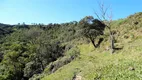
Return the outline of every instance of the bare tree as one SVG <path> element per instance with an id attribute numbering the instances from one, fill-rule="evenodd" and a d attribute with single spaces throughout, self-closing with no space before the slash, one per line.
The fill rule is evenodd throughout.
<path id="1" fill-rule="evenodd" d="M 114 53 L 115 48 L 114 45 L 114 36 L 111 29 L 112 16 L 112 12 L 111 10 L 109 14 L 108 9 L 112 9 L 109 7 L 105 7 L 104 2 L 101 2 L 97 1 L 99 6 L 99 10 L 101 10 L 99 12 L 101 13 L 97 13 L 95 10 L 95 15 L 96 15 L 98 19 L 104 23 L 109 32 L 110 38 L 110 43 L 111 53 Z"/>

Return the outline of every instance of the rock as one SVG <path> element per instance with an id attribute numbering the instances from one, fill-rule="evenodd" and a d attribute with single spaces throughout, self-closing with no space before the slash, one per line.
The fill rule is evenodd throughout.
<path id="1" fill-rule="evenodd" d="M 135 70 L 135 68 L 131 66 L 127 69 L 131 71 Z"/>
<path id="2" fill-rule="evenodd" d="M 82 77 L 80 76 L 75 76 L 77 77 L 73 80 L 81 80 Z"/>
<path id="3" fill-rule="evenodd" d="M 83 80 L 81 78 L 83 77 L 76 75 L 75 75 L 72 80 Z"/>
<path id="4" fill-rule="evenodd" d="M 105 51 L 109 51 L 110 47 L 106 46 L 108 47 L 105 47 Z"/>

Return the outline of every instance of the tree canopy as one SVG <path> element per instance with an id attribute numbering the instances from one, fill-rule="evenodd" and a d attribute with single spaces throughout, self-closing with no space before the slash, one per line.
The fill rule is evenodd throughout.
<path id="1" fill-rule="evenodd" d="M 103 32 L 105 28 L 105 26 L 102 22 L 97 19 L 94 19 L 93 16 L 88 16 L 84 17 L 84 18 L 80 20 L 79 24 L 79 28 L 81 29 L 78 30 L 79 34 L 85 36 L 85 37 L 90 39 L 95 48 L 98 46 L 96 45 L 94 40 L 98 37 L 97 36 L 103 35 Z"/>

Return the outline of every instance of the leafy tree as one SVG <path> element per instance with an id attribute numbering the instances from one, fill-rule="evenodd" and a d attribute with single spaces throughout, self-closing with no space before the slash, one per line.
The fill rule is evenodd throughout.
<path id="1" fill-rule="evenodd" d="M 18 59 L 23 56 L 21 54 L 23 53 L 22 49 L 23 50 L 21 46 L 22 45 L 16 44 L 14 44 L 8 48 L 10 48 L 10 50 L 6 51 L 6 54 L 4 54 L 4 57 L 1 63 L 2 66 L 5 66 L 5 68 L 0 69 L 0 71 L 1 71 L 3 76 L 6 75 L 5 79 L 8 80 L 8 79 L 13 80 L 17 80 L 21 79 L 21 78 L 23 75 L 23 71 L 22 70 L 24 66 L 24 63 L 21 62 L 21 59 Z"/>
<path id="2" fill-rule="evenodd" d="M 98 37 L 96 36 L 103 35 L 103 33 L 105 26 L 102 22 L 97 19 L 95 19 L 91 16 L 86 16 L 86 17 L 81 20 L 80 19 L 79 26 L 80 29 L 78 30 L 79 34 L 85 36 L 87 38 L 89 38 L 95 48 L 99 47 L 98 46 L 98 45 L 95 44 L 95 39 Z"/>
<path id="3" fill-rule="evenodd" d="M 0 53 L 0 63 L 2 61 L 3 57 L 3 53 L 1 51 Z"/>

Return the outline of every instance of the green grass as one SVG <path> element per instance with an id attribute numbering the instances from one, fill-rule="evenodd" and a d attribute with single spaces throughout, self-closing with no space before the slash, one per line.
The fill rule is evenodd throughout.
<path id="1" fill-rule="evenodd" d="M 110 54 L 108 50 L 107 52 L 106 49 L 109 45 L 108 46 L 109 39 L 106 38 L 108 37 L 106 34 L 105 40 L 106 41 L 101 44 L 100 48 L 94 49 L 94 46 L 93 48 L 92 44 L 83 43 L 81 44 L 77 44 L 77 45 L 80 50 L 80 56 L 78 57 L 70 63 L 58 69 L 56 72 L 49 75 L 45 75 L 41 80 L 72 80 L 75 74 L 82 77 L 82 80 L 142 80 L 142 34 L 142 25 L 141 27 L 142 22 L 137 25 L 132 25 L 131 22 L 139 20 L 139 16 L 138 18 L 132 18 L 133 16 L 125 19 L 121 19 L 117 21 L 114 21 L 113 25 L 112 30 L 116 31 L 115 37 L 117 40 L 118 41 L 114 44 L 118 47 L 123 47 L 123 49 L 115 52 L 115 54 Z"/>
<path id="2" fill-rule="evenodd" d="M 81 53 L 79 57 L 70 63 L 64 66 L 59 69 L 54 73 L 50 75 L 48 75 L 41 79 L 42 80 L 72 80 L 72 79 L 75 74 L 81 76 L 82 78 L 82 80 L 141 80 L 142 78 L 142 46 L 141 39 L 138 39 L 136 40 L 130 44 L 125 45 L 124 49 L 118 51 L 114 54 L 113 55 L 108 52 L 110 51 L 103 51 L 99 49 L 93 49 L 93 46 L 90 44 L 83 44 L 78 46 L 80 50 Z M 135 69 L 134 70 L 130 70 L 131 67 Z"/>

